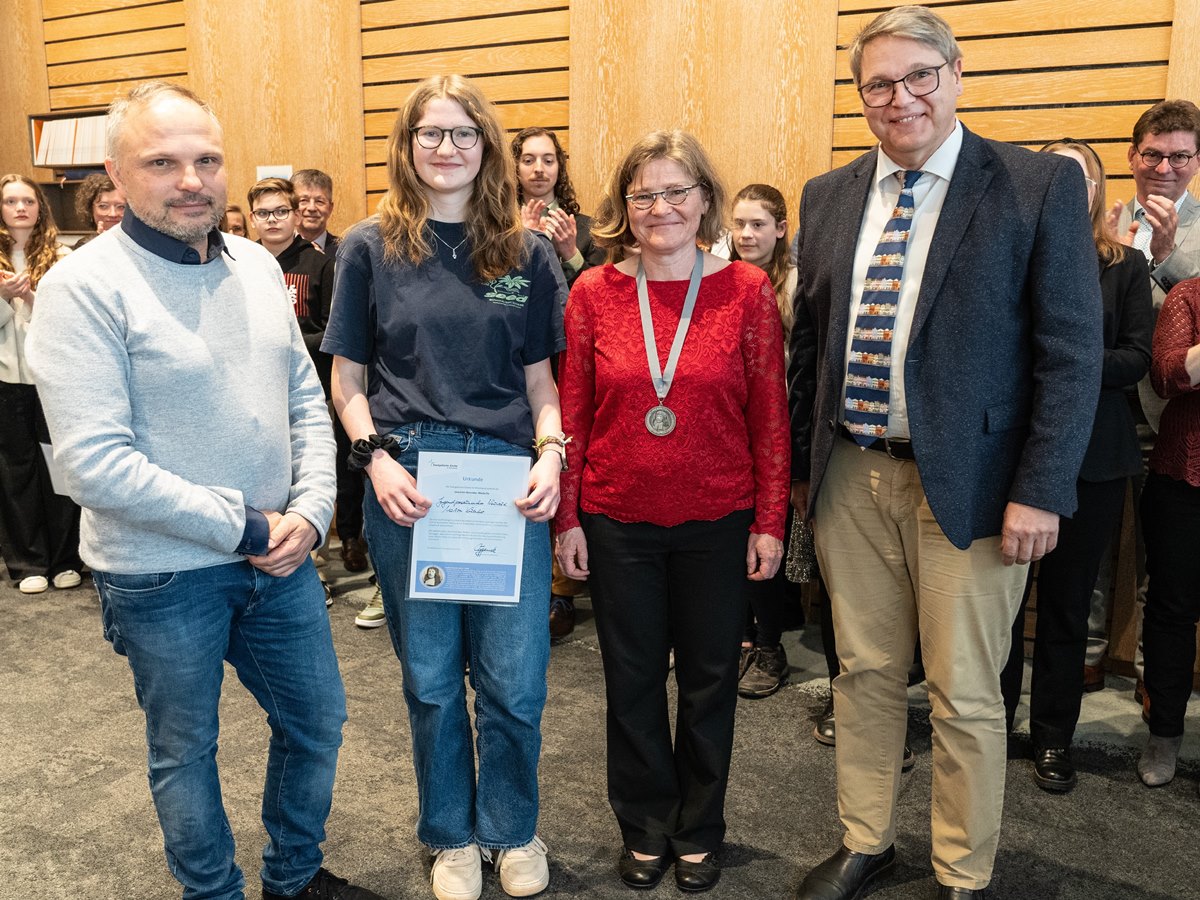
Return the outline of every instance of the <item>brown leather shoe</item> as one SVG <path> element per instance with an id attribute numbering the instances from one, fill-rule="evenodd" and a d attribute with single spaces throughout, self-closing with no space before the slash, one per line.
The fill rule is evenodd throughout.
<path id="1" fill-rule="evenodd" d="M 1104 689 L 1105 685 L 1104 676 L 1104 667 L 1101 665 L 1093 666 L 1084 664 L 1083 677 L 1083 691 L 1086 693 L 1096 692 Z"/>
<path id="2" fill-rule="evenodd" d="M 549 634 L 551 638 L 556 640 L 565 638 L 573 632 L 575 625 L 575 609 L 572 597 L 552 594 L 549 615 Z"/>
<path id="3" fill-rule="evenodd" d="M 362 538 L 352 538 L 343 542 L 341 548 L 341 558 L 345 569 L 349 572 L 356 573 L 364 571 L 370 566 L 366 553 L 366 545 Z"/>
<path id="4" fill-rule="evenodd" d="M 814 740 L 824 745 L 836 746 L 836 724 L 833 699 L 831 697 L 818 718 L 813 731 Z"/>

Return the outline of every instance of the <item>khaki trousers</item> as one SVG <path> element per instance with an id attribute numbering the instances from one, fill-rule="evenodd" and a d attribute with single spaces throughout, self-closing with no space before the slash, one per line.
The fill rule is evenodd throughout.
<path id="1" fill-rule="evenodd" d="M 1023 592 L 1028 566 L 1003 566 L 999 536 L 976 540 L 965 552 L 949 543 L 931 513 L 915 462 L 897 460 L 839 439 L 835 444 L 814 510 L 814 534 L 819 563 L 830 594 L 841 674 L 832 682 L 837 726 L 836 758 L 840 817 L 846 829 L 845 847 L 858 852 L 880 853 L 895 841 L 895 816 L 907 719 L 907 673 L 919 631 L 931 708 L 933 772 L 932 787 L 932 861 L 939 883 L 980 890 L 990 882 L 1001 822 L 1006 760 L 1006 729 L 999 675 L 1009 653 L 1011 627 Z"/>

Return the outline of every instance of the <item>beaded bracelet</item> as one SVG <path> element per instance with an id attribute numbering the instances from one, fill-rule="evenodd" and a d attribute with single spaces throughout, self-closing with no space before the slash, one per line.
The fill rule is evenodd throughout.
<path id="1" fill-rule="evenodd" d="M 568 465 L 566 451 L 566 445 L 573 440 L 564 434 L 558 435 L 547 435 L 537 439 L 533 445 L 539 459 L 548 447 L 561 455 L 561 471 L 568 471 Z"/>

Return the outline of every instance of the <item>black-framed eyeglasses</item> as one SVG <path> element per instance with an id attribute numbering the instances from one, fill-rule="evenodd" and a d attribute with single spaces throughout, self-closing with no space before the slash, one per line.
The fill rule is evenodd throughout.
<path id="1" fill-rule="evenodd" d="M 460 150 L 472 149 L 478 143 L 479 137 L 483 134 L 483 130 L 477 127 L 467 126 L 458 126 L 451 128 L 442 128 L 435 126 L 414 126 L 409 129 L 416 139 L 418 144 L 425 149 L 438 149 L 442 144 L 446 135 L 449 135 L 453 146 Z"/>
<path id="2" fill-rule="evenodd" d="M 275 219 L 282 220 L 287 219 L 295 210 L 290 207 L 281 207 L 274 209 L 254 209 L 252 212 L 253 217 L 258 220 L 264 222 Z"/>
<path id="3" fill-rule="evenodd" d="M 935 92 L 940 85 L 940 69 L 949 64 L 948 61 L 934 67 L 925 67 L 912 71 L 900 79 L 871 81 L 859 87 L 858 92 L 864 104 L 870 108 L 878 108 L 886 106 L 892 102 L 897 84 L 903 83 L 907 91 L 914 97 L 921 97 Z"/>
<path id="4" fill-rule="evenodd" d="M 652 208 L 657 198 L 662 197 L 664 201 L 673 206 L 681 205 L 686 201 L 691 191 L 704 186 L 700 183 L 696 183 L 691 185 L 675 187 L 653 192 L 641 192 L 625 195 L 625 199 L 635 208 L 641 210 L 648 210 Z"/>
<path id="5" fill-rule="evenodd" d="M 1174 169 L 1184 169 L 1198 154 L 1179 151 L 1168 154 L 1164 154 L 1157 150 L 1148 150 L 1144 151 L 1136 151 L 1145 166 L 1156 169 L 1164 159 L 1168 160 L 1170 167 Z"/>

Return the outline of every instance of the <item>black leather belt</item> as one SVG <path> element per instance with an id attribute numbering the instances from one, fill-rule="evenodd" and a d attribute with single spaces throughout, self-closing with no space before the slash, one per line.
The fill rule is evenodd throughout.
<path id="1" fill-rule="evenodd" d="M 865 445 L 864 449 L 881 452 L 896 460 L 915 461 L 915 456 L 912 444 L 910 440 L 882 438 L 874 440 L 872 443 Z M 864 446 L 859 444 L 855 435 L 843 424 L 838 428 L 842 437 L 858 446 Z"/>

